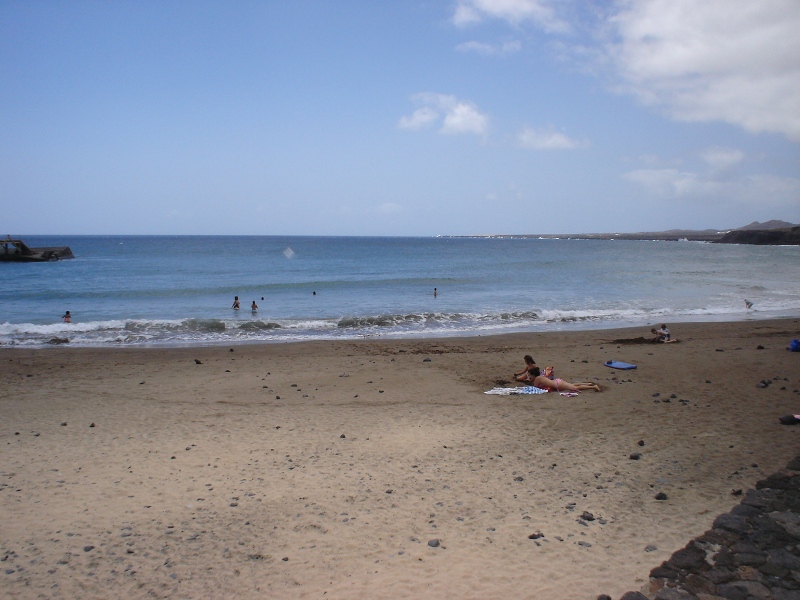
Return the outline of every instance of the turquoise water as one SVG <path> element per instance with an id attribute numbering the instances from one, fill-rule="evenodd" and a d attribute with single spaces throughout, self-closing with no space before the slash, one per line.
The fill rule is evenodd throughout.
<path id="1" fill-rule="evenodd" d="M 553 239 L 200 236 L 91 236 L 59 237 L 25 236 L 29 246 L 69 245 L 77 258 L 49 263 L 0 263 L 0 345 L 41 345 L 55 338 L 68 338 L 73 345 L 182 345 L 337 338 L 460 335 L 633 325 L 645 327 L 658 321 L 731 320 L 800 315 L 800 247 L 767 247 L 691 243 Z M 238 294 L 243 309 L 235 311 L 229 307 Z M 65 310 L 72 311 L 72 324 L 61 322 Z M 256 314 L 248 309 L 254 299 L 260 307 Z M 745 307 L 744 298 L 754 302 L 752 310 Z"/>

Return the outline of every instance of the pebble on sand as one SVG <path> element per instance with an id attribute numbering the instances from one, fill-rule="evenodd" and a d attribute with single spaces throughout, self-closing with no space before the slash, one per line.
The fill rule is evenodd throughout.
<path id="1" fill-rule="evenodd" d="M 428 546 L 435 548 L 440 546 L 440 540 L 438 539 L 433 539 L 428 541 Z"/>

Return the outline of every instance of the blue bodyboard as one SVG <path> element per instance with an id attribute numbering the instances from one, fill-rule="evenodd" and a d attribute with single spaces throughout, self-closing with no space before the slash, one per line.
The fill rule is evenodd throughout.
<path id="1" fill-rule="evenodd" d="M 618 361 L 613 361 L 609 360 L 604 363 L 606 367 L 607 366 L 611 368 L 623 370 L 635 369 L 638 367 L 632 364 Z"/>

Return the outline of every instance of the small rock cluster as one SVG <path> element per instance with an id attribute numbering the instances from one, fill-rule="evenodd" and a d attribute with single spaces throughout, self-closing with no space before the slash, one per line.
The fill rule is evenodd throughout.
<path id="1" fill-rule="evenodd" d="M 642 592 L 627 592 L 619 600 L 800 600 L 800 456 L 791 461 L 786 468 L 757 483 L 755 490 L 748 490 L 741 502 L 728 513 L 721 515 L 715 520 L 711 529 L 673 554 L 671 558 L 651 571 L 649 589 Z M 604 594 L 597 599 L 611 599 Z"/>

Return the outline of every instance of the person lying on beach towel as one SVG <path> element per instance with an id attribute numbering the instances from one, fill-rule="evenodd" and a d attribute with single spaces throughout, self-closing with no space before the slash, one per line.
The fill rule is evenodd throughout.
<path id="1" fill-rule="evenodd" d="M 534 386 L 543 389 L 560 392 L 575 392 L 587 390 L 601 391 L 600 386 L 594 383 L 587 382 L 575 383 L 571 383 L 559 378 L 550 379 L 540 374 L 538 367 L 534 372 L 536 373 L 533 383 Z"/>

